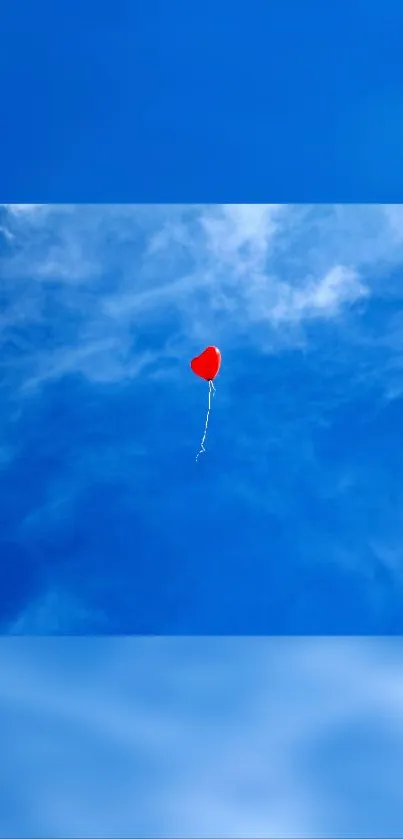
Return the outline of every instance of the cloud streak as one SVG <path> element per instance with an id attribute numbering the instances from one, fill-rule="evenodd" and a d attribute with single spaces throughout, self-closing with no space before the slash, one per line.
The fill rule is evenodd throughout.
<path id="1" fill-rule="evenodd" d="M 8 592 L 2 626 L 12 633 L 99 631 L 184 631 L 310 631 L 320 613 L 321 630 L 388 631 L 399 625 L 401 485 L 399 397 L 403 391 L 399 269 L 403 256 L 403 218 L 398 206 L 289 206 L 268 205 L 113 206 L 6 206 L 0 210 L 0 225 L 10 232 L 0 246 L 1 296 L 0 325 L 2 419 L 0 426 L 4 590 Z M 211 341 L 221 346 L 224 360 L 210 428 L 216 455 L 204 463 L 216 473 L 192 472 L 206 407 L 200 384 L 187 374 L 189 359 Z M 343 616 L 327 593 L 337 580 L 344 605 Z M 324 613 L 312 608 L 316 587 Z M 223 599 L 232 610 L 230 620 L 220 608 Z M 200 557 L 192 566 L 186 559 L 195 552 Z M 226 597 L 229 578 L 234 601 Z"/>
<path id="2" fill-rule="evenodd" d="M 133 332 L 146 330 L 165 313 L 172 315 L 175 337 L 185 348 L 215 328 L 224 336 L 243 332 L 252 324 L 266 323 L 268 328 L 281 322 L 299 324 L 306 319 L 336 316 L 346 306 L 371 293 L 359 259 L 366 243 L 374 252 L 375 261 L 395 236 L 399 224 L 394 209 L 372 208 L 385 228 L 385 243 L 374 248 L 371 240 L 365 242 L 365 231 L 353 247 L 347 235 L 348 208 L 330 208 L 326 211 L 274 205 L 225 205 L 145 208 L 141 206 L 118 207 L 9 205 L 3 210 L 4 224 L 11 238 L 0 259 L 7 303 L 2 320 L 3 341 L 20 340 L 16 330 L 33 325 L 59 329 L 44 363 L 34 342 L 22 357 L 32 369 L 30 378 L 39 382 L 47 379 L 46 364 L 62 375 L 73 368 L 77 358 L 77 372 L 82 372 L 81 358 L 88 344 L 95 364 L 85 366 L 84 375 L 97 377 L 97 351 L 99 347 L 99 364 L 103 364 L 103 340 L 110 341 L 109 355 L 115 360 L 105 377 L 112 381 L 134 375 L 133 367 L 123 359 Z M 168 339 L 166 335 L 155 357 L 165 354 Z M 304 233 L 309 245 L 303 253 L 298 242 Z M 337 262 L 332 257 L 336 241 L 340 252 Z M 66 351 L 67 363 L 59 361 L 62 351 Z"/>

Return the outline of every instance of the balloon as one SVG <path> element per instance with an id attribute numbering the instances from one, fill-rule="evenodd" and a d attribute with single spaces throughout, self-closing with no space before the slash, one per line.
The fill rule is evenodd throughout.
<path id="1" fill-rule="evenodd" d="M 190 366 L 194 373 L 200 377 L 208 381 L 212 381 L 217 376 L 221 363 L 221 354 L 217 347 L 209 346 L 198 356 L 192 359 Z"/>

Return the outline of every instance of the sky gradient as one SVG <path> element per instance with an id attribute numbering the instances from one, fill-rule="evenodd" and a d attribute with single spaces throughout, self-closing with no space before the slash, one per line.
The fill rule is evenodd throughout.
<path id="1" fill-rule="evenodd" d="M 3 736 L 0 787 L 0 837 L 20 839 L 79 839 L 86 837 L 161 839 L 167 837 L 282 839 L 400 839 L 403 818 L 402 773 L 403 750 L 401 641 L 366 639 L 182 639 L 176 638 L 77 639 L 13 639 L 0 643 L 0 724 Z"/>
<path id="2" fill-rule="evenodd" d="M 293 205 L 4 205 L 0 213 L 2 294 L 1 367 L 1 628 L 4 633 L 388 634 L 402 632 L 401 518 L 403 463 L 401 441 L 402 411 L 401 267 L 403 258 L 403 216 L 401 206 Z M 210 342 L 221 347 L 222 363 L 210 420 L 206 454 L 195 464 L 207 407 L 207 385 L 190 372 L 189 360 Z"/>
<path id="3" fill-rule="evenodd" d="M 402 3 L 397 0 L 286 0 L 267 2 L 132 0 L 16 0 L 1 7 L 0 44 L 1 126 L 0 201 L 0 234 L 0 728 L 1 734 L 0 837 L 228 837 L 402 837 L 401 641 L 298 638 L 95 638 L 98 633 L 402 633 L 402 315 L 403 208 L 390 205 L 403 199 Z M 204 458 L 194 463 L 206 415 L 207 389 L 189 373 L 189 359 L 208 343 L 220 344 L 223 359 Z M 294 204 L 252 206 L 265 200 Z"/>

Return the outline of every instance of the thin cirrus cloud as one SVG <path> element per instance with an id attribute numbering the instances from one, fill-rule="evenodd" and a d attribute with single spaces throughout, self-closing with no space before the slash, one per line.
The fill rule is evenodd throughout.
<path id="1" fill-rule="evenodd" d="M 31 386 L 74 370 L 95 379 L 103 366 L 106 381 L 135 376 L 139 367 L 130 358 L 131 324 L 141 330 L 151 329 L 155 320 L 170 314 L 177 325 L 172 336 L 166 335 L 154 359 L 197 340 L 213 328 L 225 337 L 262 324 L 276 333 L 283 324 L 291 342 L 290 325 L 299 325 L 307 319 L 332 317 L 371 293 L 371 268 L 400 259 L 402 248 L 403 224 L 398 207 L 298 207 L 277 205 L 169 206 L 155 207 L 10 205 L 3 208 L 2 228 L 5 233 L 1 262 L 6 304 L 2 319 L 2 344 L 12 341 L 13 330 L 46 327 L 53 314 L 58 330 L 45 354 L 40 352 L 40 337 L 25 346 L 22 334 L 13 339 L 20 342 L 18 362 L 21 382 L 26 375 Z M 10 367 L 5 353 L 5 372 Z"/>
<path id="2" fill-rule="evenodd" d="M 88 206 L 7 205 L 0 208 L 1 329 L 0 333 L 2 406 L 0 457 L 3 591 L 8 592 L 1 623 L 9 632 L 130 631 L 312 631 L 332 631 L 388 631 L 399 622 L 401 518 L 400 401 L 403 385 L 400 266 L 403 259 L 403 215 L 400 206 L 263 205 Z M 209 342 L 220 345 L 224 359 L 210 428 L 212 452 L 196 474 L 191 472 L 203 423 L 204 393 L 189 375 L 188 360 Z M 337 575 L 344 611 L 330 597 Z M 223 600 L 233 613 L 226 619 Z M 226 595 L 230 578 L 232 601 Z"/>

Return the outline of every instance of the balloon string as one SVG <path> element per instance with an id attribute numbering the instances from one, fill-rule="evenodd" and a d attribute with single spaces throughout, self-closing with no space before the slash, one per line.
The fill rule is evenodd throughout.
<path id="1" fill-rule="evenodd" d="M 210 380 L 208 383 L 209 386 L 208 391 L 208 408 L 206 418 L 205 426 L 203 436 L 201 442 L 200 449 L 196 457 L 196 463 L 200 455 L 206 451 L 204 445 L 206 438 L 208 427 L 209 418 L 211 407 L 211 399 L 213 395 L 214 397 L 215 391 L 214 383 Z"/>

